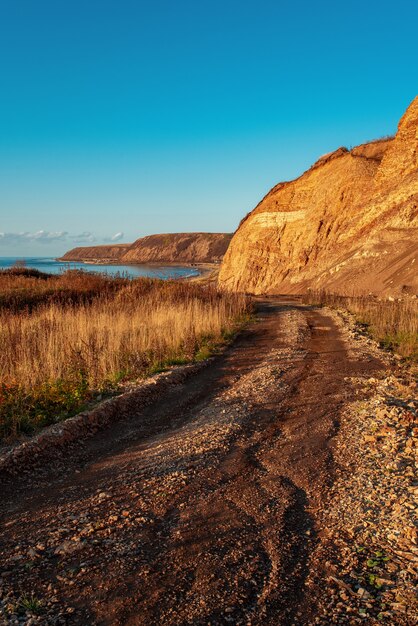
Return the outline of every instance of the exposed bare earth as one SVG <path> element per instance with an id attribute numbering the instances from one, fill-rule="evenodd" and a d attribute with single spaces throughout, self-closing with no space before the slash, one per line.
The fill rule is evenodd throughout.
<path id="1" fill-rule="evenodd" d="M 111 245 L 85 246 L 76 247 L 66 253 L 61 260 L 68 261 L 87 261 L 94 262 L 98 261 L 107 262 L 115 262 L 119 260 L 130 247 L 133 244 L 115 244 Z"/>
<path id="2" fill-rule="evenodd" d="M 2 475 L 1 608 L 4 624 L 18 623 L 19 601 L 23 624 L 148 624 L 179 625 L 233 624 L 272 625 L 348 623 L 414 624 L 412 612 L 382 604 L 378 596 L 359 594 L 365 583 L 359 578 L 345 578 L 341 555 L 353 539 L 346 539 L 341 529 L 348 524 L 338 512 L 343 502 L 341 476 L 352 489 L 350 505 L 355 521 L 362 512 L 354 507 L 365 486 L 357 476 L 361 457 L 369 455 L 369 442 L 354 440 L 343 454 L 339 433 L 358 428 L 365 419 L 357 406 L 372 406 L 376 392 L 370 379 L 384 387 L 391 366 L 368 342 L 347 331 L 333 314 L 282 300 L 260 301 L 258 320 L 242 334 L 225 354 L 184 382 L 174 386 L 155 403 L 128 416 L 71 451 L 66 459 L 50 463 L 43 471 L 12 478 Z M 386 575 L 408 595 L 412 576 L 402 564 L 414 567 L 414 537 L 411 533 L 407 549 L 413 560 L 397 555 L 401 566 Z M 383 476 L 382 489 L 404 490 L 403 502 L 409 503 L 409 484 L 391 474 L 392 483 Z M 40 616 L 24 615 L 22 604 L 32 595 L 42 603 Z M 412 415 L 408 423 L 408 434 L 414 429 L 414 404 L 398 409 Z M 408 526 L 416 504 L 402 512 L 403 525 Z M 371 496 L 381 487 L 367 476 Z M 344 584 L 346 598 L 336 595 Z M 385 528 L 386 521 L 369 514 Z M 397 446 L 384 454 L 399 454 Z"/>
<path id="3" fill-rule="evenodd" d="M 164 261 L 168 262 L 207 263 L 220 262 L 227 249 L 233 234 L 223 233 L 174 233 L 169 234 L 160 234 L 152 235 L 138 239 L 123 256 L 123 261 L 144 263 L 149 262 L 159 262 Z"/>
<path id="4" fill-rule="evenodd" d="M 219 263 L 227 249 L 233 234 L 223 233 L 199 233 L 180 233 L 158 234 L 148 236 L 137 239 L 133 244 L 127 244 L 77 247 L 67 252 L 60 260 L 67 261 L 81 261 L 101 263 L 107 262 L 125 264 L 170 263 Z"/>
<path id="5" fill-rule="evenodd" d="M 358 293 L 393 294 L 418 292 L 417 258 L 418 254 L 418 96 L 411 104 L 402 118 L 395 137 L 364 144 L 349 150 L 341 148 L 319 159 L 309 170 L 293 181 L 279 183 L 267 194 L 253 211 L 242 220 L 224 257 L 219 276 L 219 283 L 224 288 L 236 291 L 245 291 L 257 294 L 302 293 L 308 288 L 322 288 L 347 295 Z"/>

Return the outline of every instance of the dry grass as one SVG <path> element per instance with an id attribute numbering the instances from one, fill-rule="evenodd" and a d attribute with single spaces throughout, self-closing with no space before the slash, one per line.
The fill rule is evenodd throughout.
<path id="1" fill-rule="evenodd" d="M 7 270 L 0 270 L 0 309 L 7 309 L 11 311 L 18 311 L 24 309 L 31 310 L 37 306 L 50 302 L 59 304 L 83 302 L 88 302 L 100 294 L 117 292 L 122 286 L 129 284 L 129 280 L 123 277 L 111 279 L 105 275 L 85 272 L 80 270 L 70 270 L 58 275 L 51 275 L 27 268 L 15 267 Z"/>
<path id="2" fill-rule="evenodd" d="M 392 300 L 386 299 L 380 299 L 370 296 L 343 296 L 321 291 L 310 291 L 304 299 L 308 304 L 326 305 L 347 310 L 354 315 L 359 323 L 365 326 L 370 333 L 382 346 L 394 350 L 402 356 L 414 360 L 418 360 L 418 300 L 414 298 L 405 298 Z"/>
<path id="3" fill-rule="evenodd" d="M 40 285 L 39 290 L 45 294 L 45 304 L 38 302 L 34 309 L 11 310 L 7 307 L 0 310 L 0 340 L 2 348 L 2 358 L 0 364 L 0 436 L 8 437 L 55 421 L 73 413 L 98 394 L 116 389 L 121 383 L 150 374 L 171 364 L 182 363 L 206 357 L 235 330 L 248 311 L 248 302 L 243 296 L 219 293 L 215 288 L 179 282 L 167 282 L 147 279 L 113 281 L 102 276 L 104 291 L 89 301 L 77 299 L 73 302 L 51 301 L 51 292 Z M 35 284 L 31 288 L 37 293 Z"/>

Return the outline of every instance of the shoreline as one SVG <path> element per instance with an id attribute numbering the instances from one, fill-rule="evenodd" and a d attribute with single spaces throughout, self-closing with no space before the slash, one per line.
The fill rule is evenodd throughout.
<path id="1" fill-rule="evenodd" d="M 89 265 L 115 265 L 144 266 L 142 265 L 151 266 L 169 266 L 192 267 L 199 267 L 203 266 L 218 267 L 221 265 L 221 261 L 215 262 L 193 262 L 187 261 L 183 262 L 177 261 L 163 261 L 165 260 L 155 261 L 139 262 L 127 261 L 121 262 L 117 260 L 105 260 L 107 259 L 98 260 L 70 259 L 72 260 L 57 257 L 54 261 L 65 263 L 77 263 Z"/>
<path id="2" fill-rule="evenodd" d="M 88 266 L 92 265 L 97 266 L 107 266 L 109 265 L 118 266 L 163 267 L 180 267 L 194 269 L 199 270 L 199 275 L 181 276 L 172 280 L 186 280 L 191 281 L 210 280 L 211 277 L 216 278 L 220 268 L 221 262 L 194 263 L 186 262 L 185 263 L 169 261 L 153 261 L 141 263 L 137 262 L 124 262 L 122 263 L 114 260 L 110 261 L 101 260 L 99 261 L 69 260 L 61 258 L 57 258 L 56 261 L 69 264 L 74 263 L 82 264 Z"/>

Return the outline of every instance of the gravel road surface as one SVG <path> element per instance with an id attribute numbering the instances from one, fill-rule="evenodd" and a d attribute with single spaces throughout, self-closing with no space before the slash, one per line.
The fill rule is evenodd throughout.
<path id="1" fill-rule="evenodd" d="M 332 439 L 338 430 L 342 407 L 359 389 L 354 389 L 349 379 L 377 375 L 383 366 L 372 352 L 353 359 L 334 318 L 323 311 L 300 305 L 297 300 L 275 299 L 259 301 L 256 319 L 224 354 L 185 383 L 174 387 L 154 404 L 102 431 L 65 459 L 34 473 L 1 482 L 1 587 L 4 624 L 161 625 L 171 626 L 232 624 L 277 626 L 314 623 L 316 600 L 321 591 L 321 565 L 312 577 L 310 555 L 322 538 L 315 513 L 321 509 L 334 476 Z M 308 581 L 314 578 L 320 583 L 312 586 Z"/>

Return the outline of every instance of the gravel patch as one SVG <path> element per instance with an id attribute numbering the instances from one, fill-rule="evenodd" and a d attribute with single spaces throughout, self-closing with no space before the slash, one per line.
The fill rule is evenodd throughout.
<path id="1" fill-rule="evenodd" d="M 386 375 L 380 378 L 351 378 L 350 383 L 367 392 L 367 400 L 349 402 L 341 417 L 341 426 L 334 445 L 334 458 L 336 465 L 336 479 L 329 492 L 327 505 L 321 512 L 318 524 L 323 538 L 312 559 L 313 566 L 308 584 L 314 584 L 319 565 L 324 562 L 327 575 L 327 589 L 321 595 L 319 615 L 314 624 L 382 624 L 411 626 L 417 624 L 418 608 L 416 589 L 418 557 L 417 526 L 418 522 L 418 507 L 417 454 L 418 432 L 416 385 L 411 367 L 404 366 L 395 358 L 379 349 L 376 343 L 359 331 L 352 317 L 330 312 L 346 336 L 352 359 L 359 358 L 360 354 L 374 353 L 387 362 Z"/>

